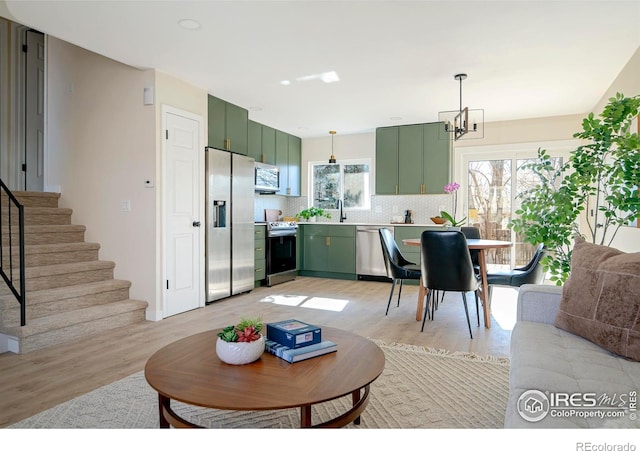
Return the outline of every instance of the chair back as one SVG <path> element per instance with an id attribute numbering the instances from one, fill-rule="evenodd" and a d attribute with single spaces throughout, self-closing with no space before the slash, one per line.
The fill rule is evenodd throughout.
<path id="1" fill-rule="evenodd" d="M 453 291 L 464 292 L 477 290 L 479 286 L 479 279 L 475 274 L 465 235 L 460 231 L 435 231 L 427 230 L 421 234 L 421 271 L 424 286 L 432 290 Z"/>
<path id="2" fill-rule="evenodd" d="M 481 239 L 480 229 L 477 227 L 473 227 L 467 226 L 465 227 L 461 227 L 460 230 L 465 236 L 466 239 Z M 479 267 L 479 250 L 470 250 L 471 259 L 474 266 Z"/>
<path id="3" fill-rule="evenodd" d="M 544 276 L 543 266 L 539 264 L 541 260 L 546 254 L 544 244 L 539 244 L 536 249 L 530 261 L 525 266 L 514 269 L 519 273 L 513 274 L 511 282 L 511 286 L 520 286 L 524 284 L 538 284 L 542 283 Z"/>
<path id="4" fill-rule="evenodd" d="M 465 236 L 466 239 L 481 239 L 480 229 L 477 227 L 473 227 L 467 226 L 465 227 L 461 227 L 460 230 Z"/>
<path id="5" fill-rule="evenodd" d="M 399 278 L 406 278 L 407 270 L 403 266 L 412 264 L 412 262 L 408 261 L 401 253 L 397 245 L 391 232 L 388 228 L 380 228 L 379 233 L 387 274 L 387 276 L 394 279 Z"/>

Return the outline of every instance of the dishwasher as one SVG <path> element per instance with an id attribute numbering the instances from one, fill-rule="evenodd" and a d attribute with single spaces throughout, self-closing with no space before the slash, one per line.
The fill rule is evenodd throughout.
<path id="1" fill-rule="evenodd" d="M 393 235 L 394 231 L 394 227 L 384 226 L 356 226 L 356 271 L 358 280 L 381 280 L 386 281 L 390 280 L 387 276 L 386 268 L 383 255 L 379 232 L 380 228 L 388 228 Z"/>

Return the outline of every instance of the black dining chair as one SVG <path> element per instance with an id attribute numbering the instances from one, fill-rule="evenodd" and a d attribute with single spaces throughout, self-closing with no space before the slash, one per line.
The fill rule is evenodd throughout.
<path id="1" fill-rule="evenodd" d="M 399 306 L 403 282 L 403 280 L 420 280 L 421 276 L 421 271 L 420 266 L 406 259 L 402 254 L 397 245 L 391 232 L 388 228 L 380 228 L 379 232 L 385 264 L 387 276 L 392 279 L 392 283 L 385 315 L 387 315 L 396 284 L 399 284 L 397 306 Z"/>
<path id="2" fill-rule="evenodd" d="M 544 270 L 540 263 L 546 252 L 544 244 L 539 244 L 536 249 L 530 261 L 524 266 L 507 271 L 487 272 L 487 282 L 489 289 L 489 299 L 491 299 L 493 285 L 519 287 L 525 284 L 540 284 L 544 279 Z"/>
<path id="3" fill-rule="evenodd" d="M 460 230 L 465 236 L 466 239 L 481 239 L 480 229 L 477 227 L 473 227 L 467 226 L 465 227 L 461 227 Z M 474 269 L 478 275 L 480 272 L 479 255 L 479 250 L 471 249 L 473 250 L 469 250 L 471 257 L 472 262 Z"/>
<path id="4" fill-rule="evenodd" d="M 477 227 L 473 227 L 467 226 L 465 227 L 460 227 L 460 231 L 464 234 L 466 239 L 481 239 L 480 229 Z M 476 274 L 480 274 L 479 254 L 479 250 L 469 250 L 474 270 Z M 436 292 L 432 298 L 435 302 L 435 309 L 437 310 L 439 303 L 444 301 L 444 292 Z"/>
<path id="5" fill-rule="evenodd" d="M 421 331 L 423 331 L 429 308 L 431 306 L 431 319 L 434 319 L 434 302 L 432 298 L 434 291 L 453 292 L 461 292 L 470 335 L 473 338 L 470 322 L 466 293 L 474 291 L 478 326 L 480 325 L 479 315 L 478 292 L 480 285 L 480 277 L 474 270 L 465 235 L 460 231 L 435 231 L 428 230 L 421 233 L 421 262 L 422 282 L 427 291 L 427 306 L 423 318 Z"/>

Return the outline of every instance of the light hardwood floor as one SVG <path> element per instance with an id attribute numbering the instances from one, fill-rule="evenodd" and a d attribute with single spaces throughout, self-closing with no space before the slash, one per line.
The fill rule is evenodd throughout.
<path id="1" fill-rule="evenodd" d="M 176 340 L 195 333 L 236 323 L 243 316 L 261 316 L 266 323 L 292 318 L 318 325 L 323 325 L 350 330 L 363 336 L 390 342 L 413 344 L 432 348 L 499 356 L 508 356 L 510 332 L 515 316 L 516 289 L 495 287 L 494 291 L 492 329 L 485 329 L 480 313 L 481 326 L 477 327 L 473 294 L 468 295 L 474 338 L 470 340 L 460 293 L 448 293 L 444 302 L 436 312 L 434 321 L 427 320 L 424 332 L 420 332 L 421 322 L 415 321 L 417 286 L 404 286 L 399 308 L 394 297 L 387 317 L 385 312 L 390 286 L 389 282 L 347 281 L 305 277 L 299 277 L 295 280 L 272 287 L 260 287 L 248 293 L 221 300 L 204 307 L 155 322 L 146 322 L 110 331 L 94 337 L 22 355 L 7 353 L 0 354 L 0 427 L 4 427 L 80 395 L 144 369 L 145 362 L 155 351 Z"/>

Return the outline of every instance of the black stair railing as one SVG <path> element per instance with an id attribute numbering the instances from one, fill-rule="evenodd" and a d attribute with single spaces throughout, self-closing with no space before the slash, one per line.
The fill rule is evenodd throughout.
<path id="1" fill-rule="evenodd" d="M 0 274 L 20 304 L 20 318 L 21 326 L 26 325 L 26 301 L 25 278 L 25 256 L 24 233 L 24 208 L 3 181 L 0 179 L 0 192 L 5 196 L 0 196 Z M 17 209 L 18 217 L 17 246 L 14 245 L 15 229 L 12 218 Z M 19 255 L 18 262 L 18 268 L 16 269 L 14 263 L 14 255 L 16 248 Z M 4 203 L 4 197 L 6 197 L 6 206 Z M 17 282 L 19 288 L 15 287 Z"/>

